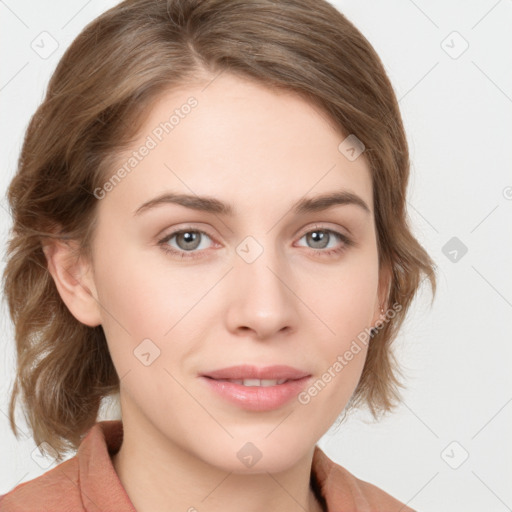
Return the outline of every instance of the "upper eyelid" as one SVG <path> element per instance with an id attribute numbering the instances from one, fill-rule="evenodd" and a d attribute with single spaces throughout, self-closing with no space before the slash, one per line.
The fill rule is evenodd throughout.
<path id="1" fill-rule="evenodd" d="M 217 244 L 217 237 L 208 232 L 206 229 L 189 225 L 181 228 L 177 228 L 172 230 L 168 233 L 160 237 L 159 236 L 160 241 L 166 239 L 171 239 L 178 234 L 188 231 L 194 231 L 199 232 L 206 235 L 210 238 Z M 313 225 L 305 228 L 299 232 L 300 234 L 299 238 L 301 238 L 305 235 L 316 229 L 319 230 L 331 232 L 339 236 L 344 237 L 351 240 L 353 236 L 340 232 L 340 228 L 333 228 L 328 226 L 324 226 L 320 223 L 316 223 Z"/>

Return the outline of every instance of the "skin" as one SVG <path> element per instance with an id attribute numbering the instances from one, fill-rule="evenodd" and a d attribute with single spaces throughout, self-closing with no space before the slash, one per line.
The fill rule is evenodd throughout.
<path id="1" fill-rule="evenodd" d="M 314 446 L 343 410 L 359 381 L 366 355 L 366 346 L 305 406 L 295 399 L 275 411 L 255 412 L 242 410 L 211 391 L 197 375 L 202 372 L 243 363 L 258 365 L 286 364 L 307 371 L 317 380 L 347 349 L 360 332 L 376 324 L 389 282 L 379 269 L 370 171 L 364 154 L 350 162 L 337 148 L 344 137 L 320 111 L 294 94 L 276 91 L 224 72 L 204 89 L 204 84 L 168 91 L 156 102 L 130 151 L 138 149 L 155 128 L 193 94 L 199 104 L 118 184 L 98 203 L 99 224 L 94 236 L 92 261 L 71 259 L 70 245 L 58 243 L 45 248 L 51 272 L 63 300 L 77 320 L 89 326 L 102 325 L 119 379 L 124 438 L 120 451 L 112 457 L 115 470 L 138 512 L 199 510 L 213 512 L 277 510 L 288 512 L 321 510 L 309 485 Z M 212 196 L 232 204 L 237 213 L 232 218 L 171 204 L 161 205 L 135 217 L 137 207 L 165 191 Z M 305 196 L 310 197 L 343 188 L 360 196 L 370 208 L 370 214 L 354 204 L 337 205 L 327 210 L 298 216 L 291 213 L 291 204 Z M 158 242 L 173 231 L 188 226 L 206 232 L 195 251 L 196 259 L 169 255 Z M 252 236 L 264 250 L 256 260 L 248 264 L 235 250 L 247 236 Z M 308 235 L 316 226 L 349 236 L 356 244 L 348 247 L 332 233 L 327 249 Z M 134 356 L 134 350 L 148 337 L 161 353 L 148 367 Z M 238 451 L 250 440 L 263 455 L 253 467 L 245 467 L 236 456 Z M 166 245 L 186 253 L 186 241 L 175 236 Z M 341 247 L 339 254 L 323 256 L 321 251 Z"/>

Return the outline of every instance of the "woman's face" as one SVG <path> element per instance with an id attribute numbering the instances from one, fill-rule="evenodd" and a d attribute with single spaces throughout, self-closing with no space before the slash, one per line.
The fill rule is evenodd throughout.
<path id="1" fill-rule="evenodd" d="M 170 91 L 154 106 L 136 142 L 112 171 L 110 184 L 97 191 L 99 222 L 93 245 L 93 292 L 113 361 L 120 378 L 123 421 L 212 465 L 231 471 L 253 471 L 242 456 L 256 454 L 255 471 L 284 469 L 306 455 L 341 413 L 356 387 L 366 358 L 366 346 L 356 337 L 374 324 L 379 315 L 378 262 L 371 179 L 365 156 L 338 147 L 344 139 L 317 110 L 296 96 L 274 91 L 225 73 L 208 85 Z M 287 365 L 308 376 L 299 383 L 255 387 L 216 382 L 205 376 L 216 370 L 239 365 L 268 366 Z M 327 194 L 350 192 L 367 205 L 368 211 L 354 201 L 297 209 L 295 204 Z M 140 208 L 161 195 L 189 196 L 185 205 L 166 200 Z M 223 386 L 232 391 L 231 399 L 218 391 Z"/>

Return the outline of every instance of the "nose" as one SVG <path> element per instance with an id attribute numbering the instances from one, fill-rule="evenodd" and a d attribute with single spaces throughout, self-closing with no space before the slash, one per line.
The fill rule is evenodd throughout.
<path id="1" fill-rule="evenodd" d="M 280 334 L 288 334 L 296 330 L 298 319 L 298 299 L 293 291 L 293 277 L 283 255 L 269 247 L 250 239 L 237 248 L 237 252 L 234 256 L 234 269 L 230 272 L 229 289 L 227 293 L 226 314 L 227 327 L 229 331 L 242 336 L 251 336 L 258 339 L 268 339 Z"/>

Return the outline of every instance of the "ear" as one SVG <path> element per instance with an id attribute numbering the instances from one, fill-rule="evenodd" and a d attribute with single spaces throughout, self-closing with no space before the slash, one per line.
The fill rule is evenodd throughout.
<path id="1" fill-rule="evenodd" d="M 381 311 L 381 307 L 385 313 L 389 306 L 388 302 L 389 300 L 389 296 L 392 279 L 392 271 L 390 265 L 385 265 L 379 269 L 379 280 L 378 291 L 374 307 L 374 313 L 371 326 L 375 327 L 376 322 L 383 317 L 383 313 Z"/>
<path id="2" fill-rule="evenodd" d="M 101 324 L 100 306 L 97 296 L 91 266 L 83 257 L 78 255 L 78 244 L 74 241 L 56 239 L 43 243 L 43 251 L 47 259 L 48 269 L 52 276 L 60 296 L 73 316 L 81 323 L 93 327 Z"/>

